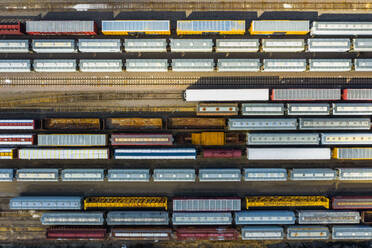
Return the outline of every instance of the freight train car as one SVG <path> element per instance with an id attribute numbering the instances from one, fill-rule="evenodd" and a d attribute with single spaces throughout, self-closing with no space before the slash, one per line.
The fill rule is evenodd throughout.
<path id="1" fill-rule="evenodd" d="M 241 234 L 242 240 L 280 240 L 284 239 L 284 228 L 279 226 L 245 226 L 241 228 Z"/>
<path id="2" fill-rule="evenodd" d="M 372 101 L 372 89 L 345 89 L 343 90 L 342 99 L 345 100 L 352 100 L 350 101 L 359 100 Z"/>
<path id="3" fill-rule="evenodd" d="M 333 103 L 332 106 L 332 114 L 335 115 L 372 115 L 372 104 L 370 103 Z"/>
<path id="4" fill-rule="evenodd" d="M 278 225 L 295 224 L 296 218 L 294 211 L 280 210 L 258 210 L 256 211 L 252 210 L 249 211 L 235 212 L 235 224 L 238 225 Z"/>
<path id="5" fill-rule="evenodd" d="M 107 178 L 109 182 L 149 182 L 150 180 L 150 170 L 148 169 L 109 169 L 108 171 Z"/>
<path id="6" fill-rule="evenodd" d="M 351 44 L 350 39 L 324 39 L 312 38 L 307 40 L 308 44 L 308 51 L 311 52 L 346 52 L 350 50 L 350 48 Z"/>
<path id="7" fill-rule="evenodd" d="M 95 53 L 110 52 L 120 53 L 121 51 L 121 40 L 119 39 L 79 39 L 78 42 L 78 47 L 79 51 L 84 53 L 84 52 L 88 53 L 91 52 Z"/>
<path id="8" fill-rule="evenodd" d="M 56 60 L 52 59 L 36 59 L 33 61 L 33 65 L 34 71 L 39 72 L 74 72 L 77 70 L 76 67 L 76 60 L 72 59 L 60 59 Z"/>
<path id="9" fill-rule="evenodd" d="M 37 137 L 38 142 L 38 146 L 106 146 L 107 144 L 107 139 L 106 134 L 38 134 Z"/>
<path id="10" fill-rule="evenodd" d="M 369 118 L 300 118 L 299 121 L 299 129 L 302 130 L 370 130 L 371 126 L 371 123 Z"/>
<path id="11" fill-rule="evenodd" d="M 263 71 L 266 72 L 302 72 L 306 71 L 307 64 L 306 59 L 264 59 L 263 62 Z"/>
<path id="12" fill-rule="evenodd" d="M 216 51 L 217 53 L 222 52 L 258 52 L 260 44 L 259 39 L 216 39 Z"/>
<path id="13" fill-rule="evenodd" d="M 262 39 L 262 51 L 265 52 L 301 52 L 305 50 L 305 40 L 303 39 Z"/>
<path id="14" fill-rule="evenodd" d="M 172 202 L 173 204 L 173 212 L 222 212 L 241 211 L 241 198 L 228 198 L 173 198 Z"/>
<path id="15" fill-rule="evenodd" d="M 214 60 L 212 59 L 172 59 L 172 71 L 181 72 L 210 72 L 214 71 Z"/>
<path id="16" fill-rule="evenodd" d="M 242 112 L 241 110 L 243 116 L 269 116 L 274 115 L 272 116 L 279 115 L 284 115 L 284 113 L 285 109 L 284 104 L 278 103 L 243 103 L 241 108 Z"/>
<path id="17" fill-rule="evenodd" d="M 104 223 L 104 218 L 103 213 L 99 212 L 44 212 L 46 213 L 42 213 L 41 220 L 42 225 L 90 225 L 88 226 L 95 225 L 103 225 Z"/>
<path id="18" fill-rule="evenodd" d="M 370 59 L 354 59 L 354 70 L 357 71 L 372 71 L 372 60 Z"/>
<path id="19" fill-rule="evenodd" d="M 107 118 L 106 121 L 106 126 L 108 129 L 121 130 L 131 130 L 135 129 L 136 130 L 141 129 L 139 130 L 146 129 L 162 129 L 163 125 L 162 120 L 161 118 Z"/>
<path id="20" fill-rule="evenodd" d="M 315 225 L 307 226 L 303 225 L 300 225 L 296 226 L 289 226 L 287 229 L 287 239 L 290 240 L 325 240 L 329 239 L 331 234 L 330 233 L 329 228 L 326 226 Z"/>
<path id="21" fill-rule="evenodd" d="M 359 147 L 347 148 L 343 148 L 337 147 L 339 148 L 334 148 L 332 154 L 332 158 L 336 159 L 347 160 L 371 160 L 372 158 L 372 148 L 370 147 Z"/>
<path id="22" fill-rule="evenodd" d="M 96 23 L 93 21 L 84 21 L 66 20 L 58 21 L 42 20 L 40 21 L 26 21 L 26 33 L 33 35 L 97 35 L 97 30 Z"/>
<path id="23" fill-rule="evenodd" d="M 370 240 L 372 235 L 372 228 L 371 226 L 357 225 L 342 225 L 338 226 L 333 226 L 332 229 L 332 239 L 337 240 Z"/>
<path id="24" fill-rule="evenodd" d="M 242 151 L 237 149 L 204 149 L 203 148 L 202 153 L 203 158 L 240 158 L 242 155 Z"/>
<path id="25" fill-rule="evenodd" d="M 353 40 L 353 51 L 358 52 L 371 52 L 372 50 L 372 39 L 358 38 L 354 39 Z"/>
<path id="26" fill-rule="evenodd" d="M 16 158 L 16 149 L 11 149 L 7 148 L 9 149 L 0 149 L 0 159 L 12 159 Z"/>
<path id="27" fill-rule="evenodd" d="M 353 36 L 372 35 L 372 22 L 322 22 L 314 21 L 312 24 L 311 30 L 311 34 L 312 36 L 323 35 L 332 36 L 330 35 L 349 36 Z"/>
<path id="28" fill-rule="evenodd" d="M 172 117 L 174 118 L 169 118 L 168 121 L 169 128 L 174 129 L 224 129 L 226 126 L 226 122 L 225 118 L 184 118 Z"/>
<path id="29" fill-rule="evenodd" d="M 143 148 L 145 149 L 114 149 L 114 158 L 117 159 L 196 159 L 196 152 L 195 148 L 165 148 L 153 149 L 149 149 Z"/>
<path id="30" fill-rule="evenodd" d="M 257 20 L 253 20 L 249 30 L 251 35 L 305 35 L 309 33 L 310 24 L 308 20 Z"/>
<path id="31" fill-rule="evenodd" d="M 73 196 L 20 196 L 22 197 L 11 198 L 9 204 L 9 208 L 12 210 L 81 210 L 82 206 L 82 198 Z"/>
<path id="32" fill-rule="evenodd" d="M 30 72 L 31 70 L 31 64 L 30 60 L 0 60 L 0 72 L 5 72 L 3 73 L 12 72 Z"/>
<path id="33" fill-rule="evenodd" d="M 48 119 L 44 119 L 44 128 L 46 129 L 67 130 L 82 130 L 86 129 L 93 130 L 99 130 L 100 128 L 100 120 L 97 118 L 46 118 Z"/>
<path id="34" fill-rule="evenodd" d="M 228 121 L 228 130 L 231 131 L 257 130 L 296 130 L 297 128 L 297 119 L 293 118 L 270 119 L 268 118 L 255 119 L 251 118 L 243 119 L 233 119 L 229 118 Z"/>
<path id="35" fill-rule="evenodd" d="M 239 236 L 239 233 L 234 228 L 222 227 L 210 227 L 212 228 L 200 227 L 196 228 L 192 227 L 187 227 L 189 228 L 179 228 L 175 229 L 175 235 L 177 240 L 180 241 L 185 241 L 208 240 L 213 241 L 230 240 L 237 240 Z"/>
<path id="36" fill-rule="evenodd" d="M 20 22 L 16 22 L 14 23 L 4 23 L 0 24 L 0 35 L 21 35 L 23 34 L 21 30 L 21 24 Z"/>
<path id="37" fill-rule="evenodd" d="M 34 159 L 109 159 L 109 149 L 44 149 L 39 148 L 35 149 L 18 149 L 18 159 L 27 159 L 29 160 Z"/>
<path id="38" fill-rule="evenodd" d="M 95 208 L 103 208 L 101 209 L 112 208 L 163 208 L 167 211 L 167 197 L 86 197 L 84 200 L 84 210 Z"/>
<path id="39" fill-rule="evenodd" d="M 328 209 L 330 208 L 329 201 L 328 197 L 320 196 L 247 196 L 246 198 L 245 196 L 246 206 L 247 209 L 251 208 L 274 207 L 294 207 L 298 208 L 307 207 L 320 207 Z"/>
<path id="40" fill-rule="evenodd" d="M 173 38 L 169 39 L 171 52 L 212 52 L 214 44 L 212 39 L 171 39 Z"/>
<path id="41" fill-rule="evenodd" d="M 0 53 L 28 53 L 29 51 L 29 41 L 27 40 L 0 40 Z"/>
<path id="42" fill-rule="evenodd" d="M 301 210 L 299 211 L 298 212 L 298 223 L 301 224 L 359 224 L 360 220 L 360 216 L 359 212 L 355 211 L 345 211 L 325 210 L 327 211 L 321 210 Z"/>
<path id="43" fill-rule="evenodd" d="M 244 142 L 245 136 L 244 134 L 233 133 L 215 132 L 203 132 L 199 133 L 195 133 L 187 134 L 181 134 L 177 135 L 177 140 L 179 141 L 175 143 L 190 143 L 190 140 L 193 145 L 204 146 L 222 146 L 228 144 L 241 144 Z"/>
<path id="44" fill-rule="evenodd" d="M 247 148 L 247 156 L 248 160 L 331 160 L 331 148 Z"/>
<path id="45" fill-rule="evenodd" d="M 236 71 L 243 72 L 243 71 L 248 72 L 256 72 L 260 71 L 261 63 L 259 59 L 218 59 L 217 64 L 217 71 L 220 72 L 232 72 Z"/>
<path id="46" fill-rule="evenodd" d="M 198 174 L 200 183 L 201 182 L 240 182 L 241 180 L 241 170 L 232 168 L 231 169 L 227 168 L 221 168 L 216 169 L 199 169 L 199 173 Z"/>
<path id="47" fill-rule="evenodd" d="M 183 225 L 231 225 L 232 223 L 232 213 L 230 212 L 175 212 L 172 216 L 172 222 L 174 226 Z"/>
<path id="48" fill-rule="evenodd" d="M 332 169 L 324 168 L 295 168 L 290 171 L 290 179 L 295 181 L 299 181 L 299 180 L 303 181 L 308 180 L 314 181 L 325 180 L 336 180 L 337 176 L 337 171 Z"/>
<path id="49" fill-rule="evenodd" d="M 13 169 L 0 169 L 0 182 L 12 182 L 13 180 L 14 174 Z"/>
<path id="50" fill-rule="evenodd" d="M 32 168 L 34 169 L 18 169 L 16 173 L 16 177 L 17 181 L 50 181 L 57 182 L 59 179 L 59 170 L 57 169 L 47 168 L 43 169 L 38 169 Z"/>
<path id="51" fill-rule="evenodd" d="M 269 101 L 269 89 L 186 89 L 184 97 L 186 101 L 243 101 Z"/>
<path id="52" fill-rule="evenodd" d="M 352 69 L 353 64 L 351 59 L 309 59 L 309 71 L 322 72 L 338 72 L 351 71 Z"/>
<path id="53" fill-rule="evenodd" d="M 172 230 L 169 228 L 157 228 L 153 227 L 151 228 L 111 228 L 111 237 L 115 239 L 126 240 L 149 240 L 153 241 L 164 240 L 168 240 L 172 239 Z"/>
<path id="54" fill-rule="evenodd" d="M 169 216 L 167 211 L 111 211 L 107 213 L 107 217 L 106 219 L 107 225 L 128 225 L 132 226 L 141 225 L 169 225 Z"/>
<path id="55" fill-rule="evenodd" d="M 153 181 L 156 182 L 195 182 L 196 178 L 196 176 L 195 169 L 154 169 L 153 172 Z"/>
<path id="56" fill-rule="evenodd" d="M 32 50 L 37 53 L 73 53 L 77 51 L 75 40 L 71 39 L 67 40 L 65 39 L 51 40 L 37 39 L 33 39 L 32 42 Z"/>
<path id="57" fill-rule="evenodd" d="M 196 114 L 200 116 L 220 116 L 218 115 L 225 116 L 231 116 L 238 115 L 239 111 L 239 107 L 238 104 L 226 103 L 217 104 L 213 104 L 199 103 L 197 107 Z"/>
<path id="58" fill-rule="evenodd" d="M 325 145 L 372 145 L 372 133 L 321 133 L 321 143 Z"/>
<path id="59" fill-rule="evenodd" d="M 168 65 L 169 67 L 168 60 L 166 59 L 126 59 L 126 71 L 131 72 L 164 72 L 168 71 Z"/>
<path id="60" fill-rule="evenodd" d="M 348 210 L 354 209 L 352 210 L 361 209 L 372 209 L 372 197 L 370 196 L 334 196 L 336 197 L 332 197 L 332 208 L 336 210 Z"/>
<path id="61" fill-rule="evenodd" d="M 0 120 L 0 130 L 31 130 L 35 129 L 35 120 L 29 120 L 23 119 L 25 120 Z"/>
<path id="62" fill-rule="evenodd" d="M 210 34 L 231 35 L 241 35 L 245 34 L 245 20 L 177 20 L 177 35 L 193 35 Z"/>
<path id="63" fill-rule="evenodd" d="M 124 48 L 125 52 L 166 52 L 167 50 L 167 40 L 165 39 L 139 39 L 135 38 L 137 39 L 125 39 L 124 44 Z"/>
<path id="64" fill-rule="evenodd" d="M 323 103 L 288 103 L 287 106 L 287 114 L 290 115 L 329 115 L 331 109 L 329 104 Z"/>
<path id="65" fill-rule="evenodd" d="M 10 146 L 29 146 L 34 144 L 34 135 L 30 134 L 3 134 L 5 135 L 0 135 L 0 146 L 5 146 L 3 145 Z"/>
<path id="66" fill-rule="evenodd" d="M 104 228 L 64 228 L 58 228 L 54 227 L 52 228 L 48 228 L 46 233 L 47 239 L 58 240 L 65 240 L 63 239 L 70 240 L 101 240 L 105 239 L 107 230 Z"/>
<path id="67" fill-rule="evenodd" d="M 287 181 L 288 176 L 287 171 L 286 169 L 282 168 L 245 168 L 243 169 L 244 173 L 244 181 Z"/>
<path id="68" fill-rule="evenodd" d="M 121 72 L 123 69 L 123 63 L 121 59 L 81 59 L 79 63 L 79 65 L 80 71 L 85 72 Z"/>
<path id="69" fill-rule="evenodd" d="M 102 20 L 102 33 L 106 35 L 123 35 L 138 34 L 161 35 L 171 35 L 170 24 L 170 20 Z"/>
<path id="70" fill-rule="evenodd" d="M 103 181 L 104 179 L 104 169 L 66 169 L 62 170 L 62 181 Z"/>
<path id="71" fill-rule="evenodd" d="M 361 221 L 365 224 L 371 224 L 372 222 L 372 211 L 362 211 L 361 216 Z"/>
<path id="72" fill-rule="evenodd" d="M 291 89 L 272 89 L 271 100 L 274 101 L 323 101 L 340 100 L 341 98 L 341 90 L 339 89 L 330 89 L 324 88 L 320 89 L 304 88 L 293 88 Z"/>
<path id="73" fill-rule="evenodd" d="M 136 145 L 149 146 L 168 145 L 168 146 L 173 144 L 173 135 L 171 134 L 143 134 L 145 133 L 137 134 L 133 134 L 130 133 L 126 134 L 111 134 L 111 145 L 116 146 L 127 146 Z"/>
<path id="74" fill-rule="evenodd" d="M 247 133 L 247 145 L 319 145 L 320 141 L 319 134 L 315 133 Z"/>

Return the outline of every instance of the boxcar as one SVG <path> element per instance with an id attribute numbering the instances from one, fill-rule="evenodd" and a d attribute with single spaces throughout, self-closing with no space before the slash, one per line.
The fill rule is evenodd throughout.
<path id="1" fill-rule="evenodd" d="M 353 51 L 358 52 L 371 52 L 372 50 L 372 39 L 371 39 L 355 38 L 357 39 L 353 39 Z"/>
<path id="2" fill-rule="evenodd" d="M 243 103 L 242 106 L 242 115 L 246 116 L 250 115 L 255 116 L 259 116 L 284 115 L 284 104 L 278 103 Z"/>
<path id="3" fill-rule="evenodd" d="M 235 212 L 235 224 L 238 225 L 261 225 L 265 224 L 274 225 L 295 224 L 296 218 L 295 214 L 293 211 L 281 210 L 259 210 L 255 211 L 252 210 L 248 211 Z"/>
<path id="4" fill-rule="evenodd" d="M 64 20 L 59 21 L 57 20 L 53 21 L 49 20 L 43 20 L 39 21 L 26 21 L 26 33 L 33 35 L 97 35 L 97 29 L 95 21 L 86 21 Z"/>
<path id="5" fill-rule="evenodd" d="M 316 21 L 312 22 L 311 35 L 325 35 L 329 36 L 332 35 L 349 36 L 372 35 L 372 22 L 321 22 Z"/>
<path id="6" fill-rule="evenodd" d="M 324 180 L 336 180 L 337 176 L 337 171 L 332 169 L 324 168 L 295 168 L 290 171 L 290 179 L 293 180 L 298 181 L 300 180 L 305 181 L 309 180 L 313 181 Z"/>
<path id="7" fill-rule="evenodd" d="M 33 145 L 34 143 L 34 135 L 30 134 L 0 134 L 0 146 L 6 145 L 9 146 L 26 146 Z"/>
<path id="8" fill-rule="evenodd" d="M 44 125 L 45 129 L 58 129 L 67 130 L 76 129 L 80 130 L 89 129 L 100 129 L 100 120 L 97 118 L 48 118 L 44 120 Z"/>
<path id="9" fill-rule="evenodd" d="M 237 149 L 203 149 L 202 152 L 204 158 L 241 158 L 242 154 L 242 151 Z"/>
<path id="10" fill-rule="evenodd" d="M 318 133 L 247 133 L 247 145 L 320 145 L 320 140 Z"/>
<path id="11" fill-rule="evenodd" d="M 261 64 L 259 59 L 218 59 L 217 64 L 217 71 L 220 72 L 231 72 L 238 71 L 255 72 L 260 71 Z"/>
<path id="12" fill-rule="evenodd" d="M 21 31 L 21 24 L 20 22 L 16 22 L 14 23 L 6 23 L 0 24 L 0 35 L 22 35 L 23 33 Z"/>
<path id="13" fill-rule="evenodd" d="M 221 35 L 240 34 L 242 35 L 245 34 L 245 20 L 177 20 L 177 35 L 198 35 L 212 33 L 216 33 Z"/>
<path id="14" fill-rule="evenodd" d="M 172 221 L 173 225 L 177 226 L 178 225 L 231 225 L 232 223 L 232 213 L 230 212 L 175 212 L 172 216 Z"/>
<path id="15" fill-rule="evenodd" d="M 368 145 L 372 145 L 372 133 L 321 133 L 321 144 L 326 145 L 341 145 L 339 144 L 346 145 L 358 145 L 363 144 Z"/>
<path id="16" fill-rule="evenodd" d="M 199 169 L 199 181 L 202 182 L 240 182 L 241 180 L 241 170 L 232 168 L 231 169 L 227 168 L 220 168 L 216 169 Z"/>
<path id="17" fill-rule="evenodd" d="M 212 59 L 172 59 L 172 71 L 183 72 L 209 72 L 214 71 L 214 60 Z"/>
<path id="18" fill-rule="evenodd" d="M 42 225 L 96 225 L 103 225 L 104 223 L 104 218 L 103 213 L 99 212 L 45 212 L 47 213 L 42 213 L 41 221 Z"/>
<path id="19" fill-rule="evenodd" d="M 149 146 L 154 145 L 152 146 L 165 145 L 172 145 L 173 143 L 173 135 L 171 134 L 148 134 L 142 133 L 134 134 L 128 133 L 126 134 L 111 134 L 111 145 L 116 146 L 127 146 L 136 145 Z"/>
<path id="20" fill-rule="evenodd" d="M 107 144 L 107 139 L 106 134 L 39 134 L 37 135 L 38 141 L 38 146 L 106 146 Z"/>
<path id="21" fill-rule="evenodd" d="M 357 181 L 362 180 L 372 180 L 372 168 L 340 168 L 338 169 L 339 173 L 339 180 L 353 180 Z"/>
<path id="22" fill-rule="evenodd" d="M 303 39 L 262 39 L 262 51 L 265 52 L 301 52 L 305 50 L 305 40 Z"/>
<path id="23" fill-rule="evenodd" d="M 350 39 L 325 39 L 311 38 L 307 40 L 308 42 L 308 51 L 311 52 L 346 52 L 350 50 L 350 48 L 351 44 Z"/>
<path id="24" fill-rule="evenodd" d="M 10 199 L 9 208 L 12 210 L 81 210 L 82 206 L 82 198 L 73 196 L 23 196 Z"/>
<path id="25" fill-rule="evenodd" d="M 329 115 L 330 113 L 330 105 L 326 103 L 288 103 L 287 106 L 287 114 L 290 115 Z"/>
<path id="26" fill-rule="evenodd" d="M 345 240 L 343 239 L 350 240 L 370 240 L 372 236 L 372 228 L 371 226 L 361 225 L 341 225 L 339 226 L 333 226 L 332 229 L 332 239 L 335 240 Z"/>
<path id="27" fill-rule="evenodd" d="M 225 118 L 179 118 L 173 117 L 175 118 L 169 118 L 168 120 L 169 128 L 174 129 L 196 129 L 213 128 L 224 129 L 226 126 L 226 122 Z"/>
<path id="28" fill-rule="evenodd" d="M 137 39 L 125 39 L 124 44 L 124 50 L 127 52 L 166 52 L 167 50 L 167 43 L 166 39 L 139 39 L 135 38 Z"/>
<path id="29" fill-rule="evenodd" d="M 186 101 L 243 101 L 269 101 L 269 89 L 186 89 L 184 96 Z"/>
<path id="30" fill-rule="evenodd" d="M 164 72 L 168 71 L 168 65 L 169 67 L 168 60 L 166 59 L 126 59 L 126 64 L 125 62 L 126 70 L 126 71 L 131 72 Z"/>
<path id="31" fill-rule="evenodd" d="M 37 149 L 19 149 L 18 152 L 19 159 L 109 159 L 109 149 L 43 149 L 39 148 Z"/>
<path id="32" fill-rule="evenodd" d="M 103 181 L 104 179 L 104 169 L 66 169 L 62 170 L 62 181 Z"/>
<path id="33" fill-rule="evenodd" d="M 255 130 L 296 130 L 297 128 L 297 119 L 293 118 L 283 118 L 279 119 L 279 118 L 275 119 L 263 118 L 257 119 L 259 118 L 253 119 L 254 118 L 238 119 L 233 119 L 229 118 L 228 121 L 228 130 L 232 131 Z"/>
<path id="34" fill-rule="evenodd" d="M 35 121 L 33 120 L 29 120 L 23 119 L 25 120 L 0 120 L 0 130 L 31 130 L 35 129 Z"/>
<path id="35" fill-rule="evenodd" d="M 7 148 L 9 149 L 0 149 L 0 159 L 12 159 L 16 158 L 16 149 L 11 149 Z"/>
<path id="36" fill-rule="evenodd" d="M 239 233 L 234 228 L 220 227 L 210 228 L 204 227 L 192 228 L 194 227 L 190 227 L 186 228 L 179 228 L 175 229 L 175 233 L 177 241 L 183 241 L 206 240 L 215 241 L 226 240 L 237 240 L 239 236 Z"/>
<path id="37" fill-rule="evenodd" d="M 330 237 L 330 232 L 328 227 L 326 226 L 315 226 L 317 225 L 305 226 L 299 225 L 297 226 L 289 226 L 287 229 L 287 239 L 290 240 L 304 240 L 308 239 L 312 240 L 323 239 L 329 239 Z"/>
<path id="38" fill-rule="evenodd" d="M 170 20 L 102 20 L 102 33 L 106 35 L 123 35 L 136 34 L 140 33 L 152 35 L 170 35 L 171 31 L 170 30 Z"/>
<path id="39" fill-rule="evenodd" d="M 249 30 L 251 35 L 305 35 L 309 32 L 310 24 L 308 20 L 253 20 Z"/>
<path id="40" fill-rule="evenodd" d="M 92 240 L 102 240 L 105 238 L 107 229 L 103 228 L 58 228 L 52 227 L 54 228 L 48 228 L 46 233 L 47 239 L 58 239 L 56 240 L 70 239 L 85 240 L 83 239 Z"/>
<path id="41" fill-rule="evenodd" d="M 241 228 L 241 234 L 242 240 L 282 240 L 284 237 L 284 232 L 283 227 L 277 226 L 245 226 Z"/>
<path id="42" fill-rule="evenodd" d="M 80 71 L 85 72 L 121 72 L 123 69 L 123 63 L 121 59 L 100 59 L 96 60 L 92 59 L 81 59 L 79 63 L 79 65 Z"/>
<path id="43" fill-rule="evenodd" d="M 73 53 L 77 51 L 76 45 L 74 39 L 60 39 L 56 40 L 34 39 L 32 41 L 32 50 L 37 53 Z"/>
<path id="44" fill-rule="evenodd" d="M 153 149 L 149 149 L 143 148 L 145 149 L 114 149 L 114 158 L 117 159 L 196 159 L 196 152 L 195 148 L 165 148 Z"/>
<path id="45" fill-rule="evenodd" d="M 212 52 L 213 48 L 213 40 L 211 39 L 175 39 L 171 38 L 169 39 L 170 43 L 170 46 L 171 52 Z"/>
<path id="46" fill-rule="evenodd" d="M 337 210 L 340 209 L 372 209 L 372 197 L 370 196 L 336 196 L 332 198 L 332 208 Z"/>
<path id="47" fill-rule="evenodd" d="M 72 59 L 60 59 L 56 60 L 52 59 L 36 59 L 33 61 L 33 65 L 34 71 L 39 72 L 74 72 L 77 70 L 76 67 L 76 60 Z"/>
<path id="48" fill-rule="evenodd" d="M 235 197 L 237 198 L 229 197 L 227 198 L 173 198 L 172 203 L 173 201 L 173 212 L 222 212 L 241 211 L 241 198 Z"/>
<path id="49" fill-rule="evenodd" d="M 90 52 L 94 53 L 107 52 L 115 52 L 120 53 L 121 51 L 121 40 L 119 39 L 79 39 L 78 42 L 78 48 L 80 52 Z"/>
<path id="50" fill-rule="evenodd" d="M 325 89 L 327 88 L 319 89 L 303 88 L 299 88 L 295 89 L 293 88 L 291 89 L 272 89 L 272 91 L 271 100 L 276 101 L 321 101 L 336 100 L 340 100 L 341 98 L 341 90 L 339 89 Z"/>
<path id="51" fill-rule="evenodd" d="M 29 51 L 29 41 L 27 40 L 0 40 L 0 53 L 28 53 Z"/>
<path id="52" fill-rule="evenodd" d="M 160 118 L 109 118 L 107 119 L 106 120 L 106 127 L 109 129 L 129 129 L 127 130 L 132 129 L 138 130 L 139 129 L 162 129 L 162 119 Z"/>
<path id="53" fill-rule="evenodd" d="M 298 223 L 301 224 L 359 224 L 360 220 L 360 216 L 359 212 L 355 211 L 350 211 L 320 210 L 301 210 L 299 211 L 298 212 Z"/>
<path id="54" fill-rule="evenodd" d="M 244 168 L 244 181 L 286 181 L 288 176 L 287 171 L 286 169 L 282 168 Z"/>
<path id="55" fill-rule="evenodd" d="M 369 118 L 299 118 L 299 129 L 302 130 L 370 130 L 371 126 L 371 123 Z"/>
<path id="56" fill-rule="evenodd" d="M 345 89 L 343 90 L 342 99 L 345 100 L 364 100 L 371 101 L 372 99 L 372 89 Z"/>
<path id="57" fill-rule="evenodd" d="M 327 160 L 331 159 L 331 148 L 247 148 L 247 156 L 248 160 Z"/>
<path id="58" fill-rule="evenodd" d="M 17 181 L 52 181 L 57 182 L 59 179 L 59 171 L 60 170 L 56 169 L 46 168 L 48 169 L 18 169 L 16 172 L 16 177 Z"/>
<path id="59" fill-rule="evenodd" d="M 0 60 L 0 72 L 5 72 L 3 73 L 12 72 L 30 72 L 31 70 L 31 64 L 30 60 Z"/>
<path id="60" fill-rule="evenodd" d="M 132 226 L 139 225 L 169 225 L 169 217 L 167 211 L 111 211 L 107 213 L 107 217 L 106 219 L 107 225 L 128 225 Z"/>
<path id="61" fill-rule="evenodd" d="M 354 70 L 357 71 L 372 71 L 372 59 L 354 59 Z"/>
<path id="62" fill-rule="evenodd" d="M 355 147 L 351 148 L 333 148 L 332 157 L 332 158 L 336 159 L 349 160 L 371 160 L 372 158 L 372 148 L 370 147 Z"/>
<path id="63" fill-rule="evenodd" d="M 197 107 L 196 114 L 202 116 L 218 116 L 216 115 L 229 116 L 238 115 L 239 111 L 239 107 L 238 104 L 228 103 L 212 104 L 214 103 L 209 104 L 203 103 L 199 103 Z"/>
<path id="64" fill-rule="evenodd" d="M 13 169 L 0 169 L 0 182 L 4 182 L 6 181 L 10 182 L 13 181 L 14 173 L 13 174 Z"/>
<path id="65" fill-rule="evenodd" d="M 259 39 L 216 39 L 216 52 L 258 52 L 260 44 Z"/>
<path id="66" fill-rule="evenodd" d="M 307 64 L 306 59 L 264 59 L 263 62 L 263 71 L 270 72 L 302 72 L 306 71 Z"/>
<path id="67" fill-rule="evenodd" d="M 169 228 L 158 228 L 152 227 L 150 228 L 111 228 L 111 237 L 115 239 L 130 240 L 154 240 L 152 241 L 161 240 L 170 240 L 172 237 L 172 230 Z"/>
<path id="68" fill-rule="evenodd" d="M 109 168 L 107 177 L 109 182 L 149 182 L 150 180 L 150 170 L 148 169 L 110 169 Z"/>
<path id="69" fill-rule="evenodd" d="M 353 64 L 351 59 L 309 59 L 309 70 L 312 71 L 333 72 L 347 71 L 351 71 L 352 70 L 352 66 Z"/>
<path id="70" fill-rule="evenodd" d="M 195 169 L 154 169 L 153 172 L 153 178 L 154 182 L 195 182 L 196 176 Z"/>

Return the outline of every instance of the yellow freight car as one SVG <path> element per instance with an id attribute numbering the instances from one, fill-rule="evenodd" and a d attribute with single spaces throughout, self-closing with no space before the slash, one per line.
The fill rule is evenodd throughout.
<path id="1" fill-rule="evenodd" d="M 248 209 L 251 207 L 323 207 L 327 209 L 329 208 L 329 198 L 322 196 L 250 196 L 245 198 L 246 200 L 246 208 Z"/>
<path id="2" fill-rule="evenodd" d="M 334 159 L 347 160 L 372 160 L 372 147 L 354 147 L 350 148 L 333 148 L 332 154 L 332 158 Z"/>
<path id="3" fill-rule="evenodd" d="M 167 209 L 167 197 L 86 197 L 84 200 L 84 210 L 91 208 L 162 208 Z"/>

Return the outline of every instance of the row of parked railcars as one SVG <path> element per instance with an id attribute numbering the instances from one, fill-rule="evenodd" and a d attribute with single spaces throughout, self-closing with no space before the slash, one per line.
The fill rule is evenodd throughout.
<path id="1" fill-rule="evenodd" d="M 261 39 L 261 46 L 259 39 L 216 39 L 215 45 L 213 39 L 177 39 L 171 38 L 168 43 L 166 39 L 125 39 L 123 43 L 120 39 L 78 39 L 77 42 L 73 39 L 33 39 L 31 43 L 31 50 L 29 40 L 0 40 L 0 53 L 27 53 L 31 51 L 39 53 L 74 53 L 78 51 L 82 53 L 103 53 L 119 53 L 123 51 L 128 52 L 210 52 L 214 51 L 219 52 L 302 52 L 368 52 L 372 51 L 372 39 L 360 38 L 354 39 L 340 38 L 326 39 L 322 38 L 300 39 Z"/>
<path id="2" fill-rule="evenodd" d="M 313 21 L 311 24 L 309 20 L 254 20 L 248 25 L 245 20 L 177 20 L 177 25 L 174 34 L 181 35 L 196 35 L 209 34 L 232 35 L 243 35 L 249 32 L 252 35 L 305 35 L 320 36 L 324 35 L 331 36 L 359 36 L 372 35 L 372 22 L 339 22 Z M 99 32 L 95 21 L 57 20 L 41 20 L 39 21 L 26 21 L 25 26 L 25 33 L 32 35 L 95 35 Z M 160 35 L 171 35 L 172 29 L 169 20 L 101 20 L 102 27 L 101 32 L 106 35 L 124 35 L 137 34 Z M 0 34 L 4 35 L 11 34 L 22 34 L 20 22 L 12 24 L 6 24 L 0 25 Z"/>
<path id="3" fill-rule="evenodd" d="M 65 169 L 61 170 L 52 168 L 44 169 L 19 169 L 14 173 L 14 169 L 0 169 L 0 182 L 11 182 L 15 179 L 18 181 L 61 181 L 65 182 L 74 181 L 104 181 L 105 179 L 109 182 L 149 182 L 152 180 L 154 182 L 195 182 L 198 180 L 200 182 L 239 182 L 243 181 L 247 182 L 258 181 L 326 181 L 338 180 L 343 181 L 365 181 L 372 180 L 372 169 L 368 168 L 340 168 L 336 169 L 322 168 L 296 168 L 289 170 L 282 168 L 244 168 L 242 172 L 239 168 L 203 169 L 198 169 L 197 173 L 195 169 L 154 169 L 151 174 L 150 169 L 110 169 L 105 173 L 105 169 Z"/>
<path id="4" fill-rule="evenodd" d="M 39 72 L 73 72 L 77 71 L 86 72 L 121 72 L 124 70 L 130 72 L 166 72 L 170 70 L 180 72 L 211 72 L 215 71 L 222 72 L 244 71 L 249 72 L 303 72 L 307 71 L 314 72 L 336 72 L 359 71 L 372 71 L 372 59 L 336 59 L 300 59 L 263 59 L 262 64 L 260 59 L 217 59 L 217 63 L 212 59 L 172 59 L 170 63 L 168 59 L 126 59 L 125 63 L 120 59 L 80 59 L 78 63 L 75 59 L 37 59 L 33 60 L 0 60 L 0 72 L 28 72 L 32 71 Z"/>

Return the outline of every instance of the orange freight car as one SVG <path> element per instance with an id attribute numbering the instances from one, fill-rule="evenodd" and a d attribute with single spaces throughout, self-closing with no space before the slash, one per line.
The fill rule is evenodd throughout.
<path id="1" fill-rule="evenodd" d="M 207 128 L 220 129 L 224 129 L 226 126 L 226 122 L 225 118 L 169 118 L 168 121 L 169 127 L 173 129 L 202 129 Z"/>

